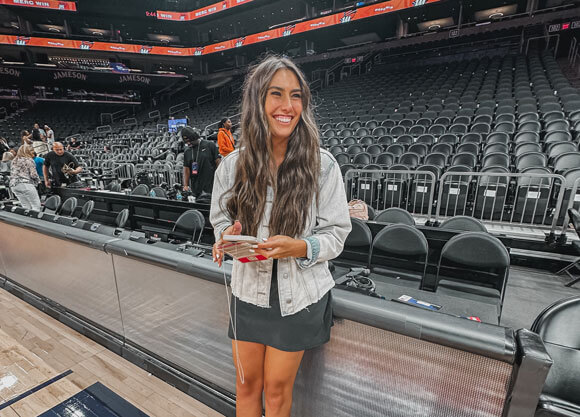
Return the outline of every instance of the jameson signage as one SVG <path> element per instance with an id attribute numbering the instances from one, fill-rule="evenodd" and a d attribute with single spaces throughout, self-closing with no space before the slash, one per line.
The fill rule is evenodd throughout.
<path id="1" fill-rule="evenodd" d="M 138 83 L 148 85 L 151 83 L 151 78 L 145 76 L 139 75 L 129 74 L 131 75 L 121 75 L 119 78 L 119 83 Z"/>
<path id="2" fill-rule="evenodd" d="M 85 81 L 87 80 L 87 75 L 83 73 L 75 71 L 58 71 L 54 73 L 53 78 L 54 80 L 65 79 L 73 79 Z"/>
<path id="3" fill-rule="evenodd" d="M 0 67 L 0 75 L 5 75 L 14 77 L 19 78 L 21 77 L 21 71 L 14 68 Z"/>

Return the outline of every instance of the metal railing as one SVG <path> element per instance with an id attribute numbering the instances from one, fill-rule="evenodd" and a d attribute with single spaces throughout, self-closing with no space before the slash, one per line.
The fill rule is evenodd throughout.
<path id="1" fill-rule="evenodd" d="M 439 188 L 434 220 L 459 215 L 467 215 L 483 221 L 522 225 L 549 226 L 552 233 L 556 230 L 564 196 L 565 177 L 556 174 L 524 173 L 461 172 L 446 172 L 439 181 Z"/>
<path id="2" fill-rule="evenodd" d="M 560 215 L 563 215 L 563 218 L 561 234 L 564 235 L 568 231 L 570 221 L 568 211 L 570 208 L 580 209 L 580 196 L 579 192 L 580 182 L 580 178 L 577 178 L 573 183 L 571 188 L 564 188 L 564 199 Z M 561 212 L 564 211 L 564 213 Z"/>
<path id="3" fill-rule="evenodd" d="M 207 103 L 214 100 L 215 98 L 213 93 L 208 93 L 197 98 L 196 101 L 196 105 L 198 106 L 202 104 Z"/>
<path id="4" fill-rule="evenodd" d="M 239 118 L 241 115 L 241 113 L 238 113 L 228 117 L 232 122 L 237 118 Z M 206 126 L 205 125 L 204 131 L 211 127 L 216 126 L 221 122 L 219 121 L 212 123 Z"/>
<path id="5" fill-rule="evenodd" d="M 528 55 L 529 45 L 530 47 L 530 41 L 534 40 L 538 40 L 542 39 L 546 40 L 546 44 L 544 49 L 546 50 L 549 48 L 551 41 L 552 38 L 556 38 L 556 43 L 554 49 L 554 57 L 558 56 L 557 55 L 560 39 L 560 35 L 558 34 L 546 34 L 548 35 L 537 36 L 529 38 L 528 38 L 526 42 L 525 55 Z"/>
<path id="6" fill-rule="evenodd" d="M 344 180 L 348 200 L 358 199 L 363 201 L 377 211 L 381 211 L 388 208 L 395 207 L 404 209 L 415 215 L 431 217 L 432 210 L 437 182 L 435 174 L 430 171 L 350 169 L 346 172 Z"/>
<path id="7" fill-rule="evenodd" d="M 375 210 L 382 210 L 392 207 L 402 208 L 417 216 L 422 216 L 437 222 L 443 219 L 459 215 L 471 216 L 484 222 L 522 226 L 530 226 L 549 229 L 552 234 L 563 224 L 566 230 L 565 208 L 580 207 L 580 180 L 576 181 L 573 187 L 567 187 L 563 176 L 555 174 L 531 173 L 454 172 L 446 172 L 438 179 L 433 171 L 349 169 L 344 176 L 347 199 L 359 199 L 364 201 Z"/>
<path id="8" fill-rule="evenodd" d="M 190 107 L 190 103 L 188 102 L 183 102 L 169 108 L 169 114 L 170 116 L 174 114 L 188 110 Z"/>

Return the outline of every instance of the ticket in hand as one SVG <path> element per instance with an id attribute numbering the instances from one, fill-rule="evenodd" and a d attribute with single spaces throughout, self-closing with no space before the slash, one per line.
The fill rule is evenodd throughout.
<path id="1" fill-rule="evenodd" d="M 243 263 L 254 262 L 268 259 L 264 256 L 253 252 L 254 247 L 260 242 L 256 237 L 240 235 L 224 235 L 223 237 L 224 243 L 217 249 L 222 249 L 226 253 L 239 261 Z"/>

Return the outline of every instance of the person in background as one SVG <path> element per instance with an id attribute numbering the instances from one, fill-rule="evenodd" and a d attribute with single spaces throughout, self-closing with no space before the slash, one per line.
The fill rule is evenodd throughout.
<path id="1" fill-rule="evenodd" d="M 8 151 L 3 153 L 2 158 L 2 162 L 6 162 L 11 161 L 13 160 L 17 153 L 17 150 L 14 148 L 10 148 Z"/>
<path id="2" fill-rule="evenodd" d="M 219 128 L 217 137 L 217 141 L 219 149 L 219 153 L 224 157 L 225 157 L 235 149 L 235 143 L 233 135 L 231 131 L 232 125 L 232 121 L 228 118 L 223 118 L 218 126 Z"/>
<path id="3" fill-rule="evenodd" d="M 21 143 L 22 145 L 29 144 L 31 145 L 33 141 L 32 136 L 34 135 L 30 134 L 27 130 L 22 130 L 20 134 L 21 136 Z"/>
<path id="4" fill-rule="evenodd" d="M 44 183 L 44 175 L 43 170 L 44 162 L 44 158 L 41 157 L 37 155 L 35 151 L 34 152 L 34 160 L 36 168 L 36 170 L 38 174 L 40 179 L 40 183 L 38 185 L 38 189 L 39 195 L 41 195 L 45 193 L 46 189 Z"/>
<path id="5" fill-rule="evenodd" d="M 67 146 L 67 150 L 79 150 L 81 147 L 81 142 L 79 141 L 74 137 L 72 137 L 70 142 Z"/>
<path id="6" fill-rule="evenodd" d="M 203 192 L 211 193 L 213 185 L 215 171 L 220 161 L 218 150 L 214 143 L 206 140 L 201 139 L 198 131 L 188 126 L 181 129 L 181 134 L 183 141 L 187 147 L 184 153 L 184 166 L 183 170 L 184 178 L 184 185 L 183 190 L 187 191 L 191 190 L 195 198 Z"/>
<path id="7" fill-rule="evenodd" d="M 79 181 L 78 174 L 82 171 L 82 167 L 74 156 L 64 150 L 64 146 L 59 142 L 55 142 L 52 151 L 45 155 L 43 170 L 44 181 L 47 188 L 51 188 L 51 178 L 54 186 L 60 186 L 63 184 L 70 184 Z M 63 173 L 63 168 L 66 164 L 70 169 L 68 174 Z"/>
<path id="8" fill-rule="evenodd" d="M 0 137 L 0 155 L 2 155 L 10 150 L 10 146 L 9 146 L 7 141 L 4 137 Z"/>
<path id="9" fill-rule="evenodd" d="M 44 130 L 40 128 L 39 124 L 35 123 L 32 130 L 32 141 L 46 141 L 46 134 Z"/>
<path id="10" fill-rule="evenodd" d="M 326 262 L 340 255 L 351 227 L 345 189 L 339 164 L 329 152 L 320 148 L 318 130 L 312 109 L 310 90 L 305 76 L 293 62 L 286 58 L 273 56 L 265 59 L 250 72 L 245 83 L 242 99 L 240 147 L 223 160 L 216 173 L 210 212 L 216 242 L 213 248 L 213 259 L 222 267 L 224 236 L 242 234 L 255 237 L 259 243 L 252 249 L 257 259 L 246 263 L 234 260 L 231 272 L 230 324 L 228 335 L 232 340 L 232 350 L 236 373 L 236 416 L 241 417 L 262 417 L 262 393 L 265 400 L 266 416 L 287 417 L 291 415 L 293 385 L 305 350 L 321 346 L 329 340 L 332 323 L 332 298 L 330 290 L 335 284 Z"/>
<path id="11" fill-rule="evenodd" d="M 9 185 L 11 190 L 25 209 L 31 209 L 39 212 L 41 208 L 40 198 L 36 189 L 36 186 L 40 181 L 33 158 L 34 156 L 34 151 L 31 145 L 22 145 L 19 149 L 16 156 L 11 164 L 10 177 Z"/>
<path id="12" fill-rule="evenodd" d="M 45 133 L 46 131 L 46 142 L 47 142 L 49 147 L 52 147 L 53 144 L 55 139 L 53 130 L 47 125 L 45 123 L 44 128 Z"/>

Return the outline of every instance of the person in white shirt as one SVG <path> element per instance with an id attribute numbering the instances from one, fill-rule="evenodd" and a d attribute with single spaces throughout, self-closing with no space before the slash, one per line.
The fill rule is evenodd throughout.
<path id="1" fill-rule="evenodd" d="M 54 133 L 52 129 L 47 125 L 45 123 L 44 128 L 44 130 L 46 134 L 46 141 L 48 144 L 50 148 L 54 142 Z"/>

